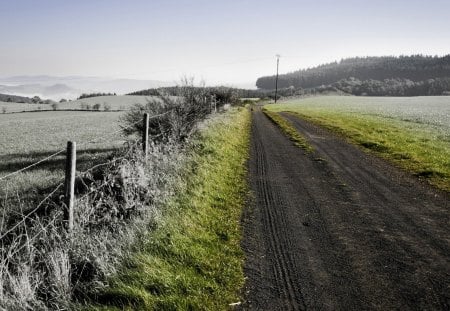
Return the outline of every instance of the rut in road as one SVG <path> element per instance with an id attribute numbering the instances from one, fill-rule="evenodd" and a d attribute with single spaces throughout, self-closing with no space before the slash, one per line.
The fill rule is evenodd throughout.
<path id="1" fill-rule="evenodd" d="M 448 310 L 450 301 L 450 264 L 449 195 L 431 189 L 382 161 L 366 154 L 326 131 L 288 114 L 284 114 L 309 141 L 316 151 L 308 154 L 292 144 L 262 112 L 257 110 L 253 114 L 251 158 L 249 164 L 250 180 L 256 203 L 243 215 L 244 237 L 243 245 L 247 259 L 245 268 L 247 296 L 241 309 L 260 310 L 373 310 L 399 309 L 418 310 L 427 309 Z"/>

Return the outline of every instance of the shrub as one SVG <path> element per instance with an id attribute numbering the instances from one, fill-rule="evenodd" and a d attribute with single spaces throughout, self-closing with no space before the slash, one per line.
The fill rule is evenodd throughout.
<path id="1" fill-rule="evenodd" d="M 232 89 L 233 88 L 222 87 L 218 87 L 210 90 L 210 94 L 215 97 L 215 99 L 217 102 L 217 107 L 221 107 L 227 104 L 234 105 L 240 103 L 239 96 L 236 90 Z"/>
<path id="2" fill-rule="evenodd" d="M 55 102 L 51 103 L 51 106 L 54 111 L 56 111 L 58 109 L 59 105 Z"/>
<path id="3" fill-rule="evenodd" d="M 97 103 L 93 105 L 93 110 L 99 111 L 101 106 L 101 104 L 99 103 Z"/>
<path id="4" fill-rule="evenodd" d="M 104 111 L 110 111 L 111 109 L 111 105 L 110 104 L 105 102 L 103 105 L 104 109 Z"/>
<path id="5" fill-rule="evenodd" d="M 210 98 L 204 88 L 193 88 L 192 81 L 185 81 L 184 87 L 180 87 L 180 96 L 170 96 L 162 94 L 156 98 L 149 100 L 146 105 L 138 104 L 134 105 L 121 119 L 126 126 L 123 130 L 126 135 L 129 135 L 143 132 L 143 123 L 142 121 L 144 113 L 148 113 L 150 117 L 149 124 L 149 135 L 152 140 L 159 141 L 173 139 L 177 141 L 183 141 L 194 131 L 198 122 L 206 117 L 210 110 Z"/>

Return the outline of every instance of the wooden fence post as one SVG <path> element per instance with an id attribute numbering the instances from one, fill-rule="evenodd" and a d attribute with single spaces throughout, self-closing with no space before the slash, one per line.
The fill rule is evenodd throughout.
<path id="1" fill-rule="evenodd" d="M 74 223 L 74 189 L 75 185 L 76 165 L 76 142 L 69 141 L 67 144 L 66 160 L 65 181 L 65 200 L 64 221 L 66 222 L 68 231 L 72 231 Z"/>
<path id="2" fill-rule="evenodd" d="M 147 160 L 148 148 L 148 142 L 149 124 L 149 115 L 148 113 L 144 113 L 143 126 L 144 130 L 143 131 L 142 141 L 144 158 L 145 162 Z"/>

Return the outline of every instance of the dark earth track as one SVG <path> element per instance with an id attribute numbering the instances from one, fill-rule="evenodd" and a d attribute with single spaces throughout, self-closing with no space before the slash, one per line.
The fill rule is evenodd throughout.
<path id="1" fill-rule="evenodd" d="M 246 254 L 246 300 L 241 306 L 245 310 L 450 310 L 450 238 L 449 195 L 433 189 L 379 159 L 367 154 L 327 131 L 288 114 L 284 114 L 316 150 L 310 154 L 297 147 L 259 110 L 254 109 L 253 116 L 251 151 L 249 170 L 251 186 L 255 196 L 253 206 L 246 211 L 243 218 L 244 234 L 243 246 Z"/>

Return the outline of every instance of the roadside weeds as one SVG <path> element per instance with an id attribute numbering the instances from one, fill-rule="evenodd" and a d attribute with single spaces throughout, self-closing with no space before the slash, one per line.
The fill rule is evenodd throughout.
<path id="1" fill-rule="evenodd" d="M 164 220 L 152 233 L 145 237 L 138 252 L 134 253 L 120 268 L 118 274 L 110 279 L 110 285 L 104 290 L 95 293 L 93 304 L 85 308 L 92 310 L 120 310 L 124 309 L 143 310 L 165 310 L 184 309 L 207 310 L 228 310 L 231 305 L 239 301 L 242 287 L 244 283 L 243 266 L 244 257 L 240 246 L 241 236 L 240 220 L 243 207 L 247 201 L 248 193 L 246 163 L 248 157 L 250 130 L 250 112 L 245 108 L 228 114 L 209 126 L 194 143 L 192 159 L 183 173 L 183 177 L 174 199 L 169 202 L 165 210 Z"/>

